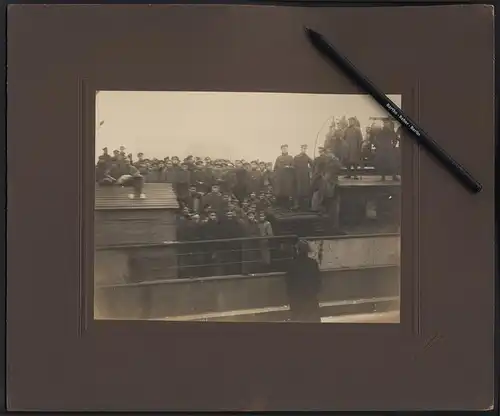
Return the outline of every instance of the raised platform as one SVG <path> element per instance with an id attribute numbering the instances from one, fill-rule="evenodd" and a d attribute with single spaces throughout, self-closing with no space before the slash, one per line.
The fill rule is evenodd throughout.
<path id="1" fill-rule="evenodd" d="M 400 187 L 402 183 L 398 180 L 394 180 L 390 177 L 386 177 L 386 180 L 382 181 L 382 177 L 379 175 L 368 175 L 358 174 L 359 179 L 339 177 L 339 185 L 341 188 L 354 187 Z"/>
<path id="2" fill-rule="evenodd" d="M 95 208 L 97 211 L 108 210 L 132 210 L 155 209 L 176 209 L 179 207 L 172 185 L 168 183 L 146 183 L 143 188 L 148 199 L 129 199 L 128 196 L 131 191 L 129 187 L 113 186 L 96 186 L 95 195 Z"/>

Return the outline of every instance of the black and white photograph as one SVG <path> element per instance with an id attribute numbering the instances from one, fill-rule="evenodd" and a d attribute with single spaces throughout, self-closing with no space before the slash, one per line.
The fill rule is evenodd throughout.
<path id="1" fill-rule="evenodd" d="M 94 319 L 218 322 L 400 323 L 400 265 L 401 157 L 400 152 L 401 128 L 371 97 L 361 94 L 321 94 L 252 92 L 163 91 L 100 91 L 96 93 L 95 150 Z M 388 95 L 400 107 L 402 95 Z"/>

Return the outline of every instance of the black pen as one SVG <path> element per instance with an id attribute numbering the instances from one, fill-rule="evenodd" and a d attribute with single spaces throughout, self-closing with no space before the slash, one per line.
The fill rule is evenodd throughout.
<path id="1" fill-rule="evenodd" d="M 305 30 L 308 37 L 312 44 L 332 61 L 339 66 L 351 77 L 383 107 L 392 116 L 408 131 L 409 131 L 416 140 L 421 145 L 435 157 L 464 185 L 475 194 L 482 190 L 482 185 L 476 180 L 472 176 L 465 168 L 456 161 L 407 116 L 403 112 L 403 111 L 384 94 L 377 89 L 370 80 L 360 73 L 350 61 L 336 50 L 322 35 L 306 27 Z"/>

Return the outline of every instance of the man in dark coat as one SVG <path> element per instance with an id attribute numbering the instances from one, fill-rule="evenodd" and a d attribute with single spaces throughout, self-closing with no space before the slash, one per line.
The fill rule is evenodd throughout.
<path id="1" fill-rule="evenodd" d="M 325 152 L 325 148 L 321 146 L 319 147 L 318 148 L 318 156 L 316 156 L 313 160 L 312 173 L 313 177 L 318 174 L 323 172 L 324 170 Z"/>
<path id="2" fill-rule="evenodd" d="M 201 243 L 203 248 L 204 264 L 205 265 L 203 273 L 206 276 L 218 276 L 222 274 L 221 259 L 221 244 L 215 241 L 213 242 Z M 203 223 L 202 230 L 203 240 L 217 240 L 223 238 L 223 234 L 219 220 L 215 211 L 209 211 L 207 220 Z"/>
<path id="3" fill-rule="evenodd" d="M 207 193 L 202 199 L 202 206 L 209 206 L 213 211 L 217 213 L 219 218 L 223 212 L 224 204 L 223 196 L 221 192 L 220 193 L 220 188 L 218 184 L 214 184 L 212 187 L 211 192 Z"/>
<path id="4" fill-rule="evenodd" d="M 277 157 L 274 167 L 274 171 L 275 175 L 274 180 L 274 192 L 276 196 L 278 206 L 283 209 L 289 209 L 291 205 L 290 203 L 294 193 L 294 186 L 295 178 L 293 165 L 294 161 L 293 157 L 288 154 L 288 145 L 282 145 L 281 148 L 282 154 Z"/>
<path id="5" fill-rule="evenodd" d="M 111 158 L 111 162 L 115 162 L 120 160 L 121 159 L 120 155 L 120 151 L 116 149 L 114 150 L 113 151 L 113 156 Z"/>
<path id="6" fill-rule="evenodd" d="M 351 178 L 351 169 L 354 173 L 353 179 L 358 179 L 356 172 L 361 162 L 361 147 L 363 139 L 362 135 L 361 130 L 358 126 L 358 120 L 354 117 L 349 117 L 349 124 L 344 133 L 344 139 L 346 148 L 346 152 L 344 162 L 348 172 L 346 178 Z"/>
<path id="7" fill-rule="evenodd" d="M 244 236 L 241 225 L 236 216 L 235 212 L 230 210 L 225 213 L 225 218 L 221 220 L 220 226 L 221 238 L 230 240 L 230 241 L 222 241 L 220 244 L 220 260 L 224 276 L 225 275 L 237 275 L 242 273 L 242 241 L 240 240 L 231 241 L 233 239 L 238 239 Z"/>
<path id="8" fill-rule="evenodd" d="M 111 155 L 109 155 L 107 146 L 102 149 L 103 152 L 99 159 L 105 161 L 106 163 L 110 163 L 112 158 Z"/>
<path id="9" fill-rule="evenodd" d="M 292 321 L 303 322 L 321 322 L 321 312 L 319 304 L 319 296 L 321 289 L 321 278 L 319 266 L 315 259 L 309 257 L 310 248 L 306 241 L 300 241 L 297 245 L 295 258 L 289 262 L 285 280 L 289 302 Z"/>
<path id="10" fill-rule="evenodd" d="M 211 186 L 212 178 L 210 178 L 208 173 L 204 166 L 204 163 L 201 159 L 195 162 L 195 166 L 191 173 L 191 185 L 195 186 L 197 191 L 202 193 L 206 193 L 210 191 Z"/>
<path id="11" fill-rule="evenodd" d="M 301 154 L 294 156 L 294 166 L 296 190 L 297 205 L 300 210 L 304 211 L 309 209 L 310 207 L 309 203 L 311 195 L 311 172 L 313 164 L 313 160 L 307 155 L 307 145 L 301 145 Z"/>
<path id="12" fill-rule="evenodd" d="M 199 214 L 201 212 L 202 202 L 202 193 L 198 192 L 195 185 L 191 185 L 189 188 L 189 193 L 184 202 L 191 212 L 194 212 Z"/>
<path id="13" fill-rule="evenodd" d="M 163 177 L 164 182 L 171 183 L 173 178 L 172 172 L 174 168 L 173 167 L 172 161 L 169 159 L 168 158 L 165 162 Z"/>
<path id="14" fill-rule="evenodd" d="M 108 159 L 105 158 L 105 155 L 101 155 L 96 165 L 95 176 L 96 182 L 102 185 L 112 185 L 113 181 L 112 179 L 106 178 L 106 174 L 110 167 L 110 158 Z"/>
<path id="15" fill-rule="evenodd" d="M 392 120 L 385 118 L 383 128 L 375 135 L 376 149 L 375 159 L 377 170 L 381 175 L 381 180 L 385 181 L 387 175 L 392 175 L 393 180 L 397 180 L 395 165 L 395 146 L 398 142 L 398 138 L 394 130 L 394 126 Z"/>
<path id="16" fill-rule="evenodd" d="M 190 244 L 183 244 L 191 239 L 193 230 L 189 211 L 188 207 L 184 207 L 177 220 L 177 241 L 184 243 L 177 246 L 177 259 L 178 275 L 180 278 L 191 277 L 190 258 L 190 253 L 191 249 Z"/>
<path id="17" fill-rule="evenodd" d="M 181 169 L 179 160 L 175 155 L 171 160 L 166 162 L 167 173 L 166 176 L 167 182 L 172 184 L 174 188 L 177 181 L 177 179 L 178 173 Z"/>
<path id="18" fill-rule="evenodd" d="M 248 187 L 249 177 L 248 170 L 244 169 L 243 165 L 241 161 L 236 161 L 234 173 L 235 177 L 235 185 L 233 189 L 233 193 L 240 202 L 244 200 L 248 195 Z"/>
<path id="19" fill-rule="evenodd" d="M 263 186 L 263 182 L 262 173 L 259 168 L 258 162 L 256 161 L 252 161 L 251 164 L 251 168 L 249 171 L 249 183 L 248 192 L 250 193 L 254 193 L 258 194 L 261 190 Z"/>
<path id="20" fill-rule="evenodd" d="M 235 186 L 236 186 L 236 179 L 235 168 L 233 164 L 227 164 L 227 166 L 225 166 L 224 171 L 222 178 L 223 181 L 222 184 L 221 191 L 228 194 L 233 194 Z"/>
<path id="21" fill-rule="evenodd" d="M 121 146 L 119 147 L 120 151 L 120 155 L 122 158 L 126 158 L 126 148 L 123 146 Z"/>
<path id="22" fill-rule="evenodd" d="M 180 204 L 185 204 L 187 199 L 189 195 L 190 173 L 188 169 L 188 163 L 182 163 L 181 168 L 173 171 L 175 173 L 173 183 L 174 190 L 176 194 L 178 200 Z"/>
<path id="23" fill-rule="evenodd" d="M 189 257 L 188 264 L 189 264 L 188 275 L 194 277 L 203 277 L 204 251 L 203 243 L 198 243 L 203 239 L 202 228 L 202 224 L 200 220 L 200 215 L 196 213 L 191 215 L 191 219 L 188 224 L 186 236 L 188 241 L 191 242 L 186 246 L 189 248 L 187 257 Z"/>
<path id="24" fill-rule="evenodd" d="M 268 163 L 262 162 L 260 164 L 260 168 L 262 173 L 264 190 L 267 192 L 268 190 L 272 189 L 274 176 L 273 175 L 273 169 L 272 162 Z"/>
<path id="25" fill-rule="evenodd" d="M 212 181 L 211 185 L 216 184 L 221 185 L 223 180 L 224 172 L 222 164 L 220 161 L 213 162 L 213 166 L 211 170 L 212 177 Z"/>
<path id="26" fill-rule="evenodd" d="M 242 255 L 243 262 L 242 267 L 243 274 L 248 275 L 256 273 L 260 267 L 260 246 L 259 241 L 251 238 L 260 237 L 260 232 L 258 222 L 256 218 L 256 213 L 251 210 L 247 213 L 246 218 L 242 218 L 241 223 L 243 227 L 244 236 L 249 238 L 243 242 Z"/>
<path id="27" fill-rule="evenodd" d="M 335 136 L 335 130 L 336 124 L 335 119 L 333 119 L 329 127 L 329 131 L 327 133 L 325 137 L 324 146 L 324 148 L 333 152 L 334 150 L 336 137 Z"/>

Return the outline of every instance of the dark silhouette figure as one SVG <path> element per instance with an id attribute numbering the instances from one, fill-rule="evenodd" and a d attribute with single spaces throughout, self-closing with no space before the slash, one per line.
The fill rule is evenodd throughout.
<path id="1" fill-rule="evenodd" d="M 321 287 L 321 278 L 318 263 L 313 259 L 308 256 L 310 249 L 307 242 L 302 240 L 297 243 L 295 257 L 290 263 L 286 275 L 286 284 L 291 314 L 291 321 L 310 322 L 321 322 L 321 314 L 318 297 Z"/>

